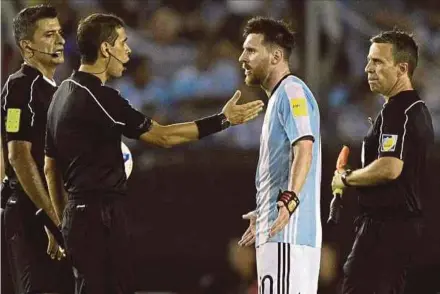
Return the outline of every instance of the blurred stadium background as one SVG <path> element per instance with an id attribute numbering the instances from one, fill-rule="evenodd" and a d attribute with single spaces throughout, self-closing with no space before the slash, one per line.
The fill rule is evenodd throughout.
<path id="1" fill-rule="evenodd" d="M 357 210 L 355 190 L 347 193 L 342 224 L 336 228 L 328 228 L 325 223 L 331 198 L 330 183 L 336 157 L 342 144 L 348 144 L 352 149 L 350 164 L 355 167 L 359 166 L 360 145 L 369 125 L 367 118 L 375 115 L 383 103 L 382 98 L 370 93 L 364 72 L 370 37 L 385 29 L 391 29 L 395 26 L 413 32 L 420 46 L 420 58 L 414 82 L 433 115 L 437 144 L 430 157 L 429 185 L 423 198 L 426 222 L 425 234 L 409 274 L 407 293 L 421 294 L 440 293 L 440 213 L 439 181 L 440 167 L 440 3 L 436 0 L 344 0 L 338 1 L 294 0 L 70 0 L 49 1 L 27 0 L 1 0 L 2 87 L 10 73 L 18 69 L 22 61 L 13 41 L 12 18 L 22 7 L 48 2 L 56 6 L 65 32 L 66 44 L 65 50 L 66 62 L 58 69 L 56 78 L 59 83 L 80 65 L 74 36 L 78 20 L 92 12 L 112 12 L 123 18 L 128 25 L 129 41 L 133 54 L 124 77 L 111 82 L 135 106 L 161 123 L 169 123 L 191 120 L 219 111 L 226 100 L 237 88 L 242 91 L 244 100 L 266 99 L 260 89 L 248 89 L 243 83 L 243 75 L 238 62 L 242 40 L 241 33 L 245 21 L 256 14 L 288 20 L 297 33 L 297 46 L 291 60 L 291 69 L 310 86 L 320 104 L 323 148 L 322 209 L 324 240 L 319 293 L 336 293 L 340 283 L 343 263 L 351 247 L 354 233 L 352 223 Z M 236 242 L 248 224 L 240 219 L 242 214 L 254 208 L 254 177 L 258 156 L 260 131 L 263 115 L 251 123 L 231 129 L 196 143 L 172 149 L 163 150 L 127 141 L 134 155 L 134 171 L 129 182 L 130 191 L 128 205 L 132 216 L 133 251 L 120 254 L 135 254 L 140 293 L 231 293 L 256 293 L 254 250 L 236 248 Z"/>

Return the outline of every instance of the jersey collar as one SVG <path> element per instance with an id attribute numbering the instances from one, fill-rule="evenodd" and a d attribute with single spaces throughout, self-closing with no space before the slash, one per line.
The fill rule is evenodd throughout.
<path id="1" fill-rule="evenodd" d="M 280 85 L 284 80 L 285 79 L 289 76 L 294 75 L 291 73 L 289 73 L 287 74 L 281 78 L 277 84 L 275 86 L 271 92 L 270 98 L 271 97 Z"/>
<path id="2" fill-rule="evenodd" d="M 25 75 L 33 77 L 40 76 L 42 76 L 42 73 L 40 71 L 26 63 L 23 63 L 22 66 L 22 71 Z"/>
<path id="3" fill-rule="evenodd" d="M 54 87 L 57 87 L 57 85 L 55 81 L 50 79 L 45 76 L 37 69 L 33 67 L 26 63 L 23 63 L 22 66 L 22 72 L 26 75 L 34 77 L 38 76 L 42 76 L 45 81 Z"/>
<path id="4" fill-rule="evenodd" d="M 80 81 L 90 84 L 96 84 L 101 86 L 103 85 L 100 79 L 94 75 L 86 72 L 80 71 L 74 71 L 72 75 L 72 77 L 74 77 Z"/>
<path id="5" fill-rule="evenodd" d="M 400 100 L 401 101 L 410 101 L 419 99 L 416 90 L 404 90 L 406 91 L 402 91 L 393 96 L 388 99 L 388 103 L 387 101 L 384 105 L 385 108 L 385 105 L 394 104 L 398 104 Z"/>

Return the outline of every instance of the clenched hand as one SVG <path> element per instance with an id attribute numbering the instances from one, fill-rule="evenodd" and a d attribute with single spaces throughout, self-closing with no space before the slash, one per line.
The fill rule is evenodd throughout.
<path id="1" fill-rule="evenodd" d="M 45 229 L 48 239 L 48 243 L 47 254 L 50 255 L 51 259 L 55 259 L 60 260 L 66 256 L 64 249 L 60 246 L 57 243 L 54 237 L 50 231 L 45 227 Z"/>

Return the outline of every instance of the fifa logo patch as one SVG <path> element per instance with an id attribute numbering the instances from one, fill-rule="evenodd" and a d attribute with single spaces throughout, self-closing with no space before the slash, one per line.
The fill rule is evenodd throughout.
<path id="1" fill-rule="evenodd" d="M 391 152 L 395 151 L 397 143 L 398 137 L 398 135 L 388 134 L 382 134 L 381 143 L 381 151 L 384 152 Z"/>
<path id="2" fill-rule="evenodd" d="M 305 98 L 299 98 L 295 99 L 291 99 L 290 102 L 293 116 L 295 117 L 302 116 L 306 116 L 308 115 L 307 102 Z"/>

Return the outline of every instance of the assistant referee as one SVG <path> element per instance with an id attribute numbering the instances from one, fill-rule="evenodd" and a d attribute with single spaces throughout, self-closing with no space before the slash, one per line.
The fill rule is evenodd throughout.
<path id="1" fill-rule="evenodd" d="M 4 182 L 1 193 L 4 209 L 4 233 L 5 241 L 2 245 L 2 261 L 9 260 L 10 270 L 16 293 L 56 293 L 60 294 L 73 293 L 73 278 L 71 266 L 63 256 L 63 251 L 55 241 L 51 233 L 45 229 L 43 222 L 35 216 L 37 209 L 43 209 L 54 225 L 60 225 L 60 217 L 56 213 L 48 193 L 44 179 L 44 152 L 47 112 L 53 95 L 58 87 L 53 79 L 57 66 L 64 62 L 64 40 L 56 9 L 49 5 L 38 5 L 24 8 L 13 19 L 14 38 L 24 62 L 19 70 L 8 77 L 1 94 L 1 139 L 5 174 L 7 178 Z M 8 270 L 3 266 L 2 273 Z"/>
<path id="2" fill-rule="evenodd" d="M 360 215 L 357 220 L 357 235 L 351 252 L 344 266 L 344 274 L 343 293 L 372 294 L 404 293 L 405 275 L 420 236 L 422 209 L 420 198 L 424 185 L 423 181 L 427 164 L 426 159 L 434 138 L 431 116 L 425 104 L 413 88 L 411 79 L 417 64 L 418 48 L 412 36 L 402 31 L 394 30 L 384 32 L 372 38 L 365 71 L 368 75 L 368 82 L 372 91 L 383 95 L 386 101 L 381 111 L 373 123 L 363 142 L 362 149 L 362 168 L 354 171 L 347 170 L 342 173 L 335 173 L 332 184 L 333 191 L 338 188 L 356 187 L 359 194 Z"/>

